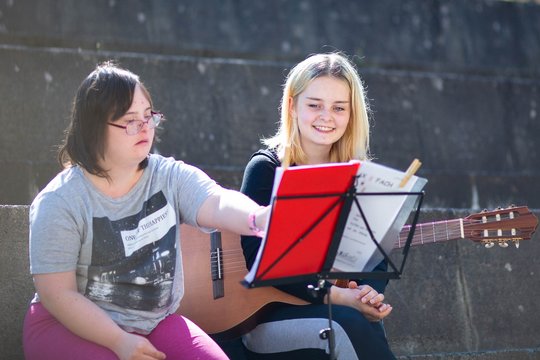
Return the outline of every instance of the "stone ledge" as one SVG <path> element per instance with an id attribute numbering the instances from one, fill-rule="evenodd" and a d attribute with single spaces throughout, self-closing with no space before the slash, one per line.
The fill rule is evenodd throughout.
<path id="1" fill-rule="evenodd" d="M 535 348 L 533 349 L 516 349 L 508 350 L 486 351 L 473 352 L 455 353 L 447 353 L 427 354 L 421 355 L 399 356 L 396 358 L 399 360 L 535 360 L 540 358 L 540 348 Z"/>

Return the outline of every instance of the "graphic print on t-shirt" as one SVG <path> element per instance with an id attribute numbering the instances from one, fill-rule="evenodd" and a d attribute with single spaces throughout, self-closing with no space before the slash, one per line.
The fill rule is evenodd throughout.
<path id="1" fill-rule="evenodd" d="M 151 311 L 165 307 L 171 304 L 172 281 L 175 270 L 176 252 L 176 213 L 165 197 L 162 192 L 158 192 L 145 202 L 139 212 L 130 216 L 113 221 L 106 217 L 100 218 L 93 218 L 93 243 L 91 263 L 88 270 L 88 282 L 86 290 L 86 296 L 93 300 L 109 302 L 127 308 L 146 311 Z"/>

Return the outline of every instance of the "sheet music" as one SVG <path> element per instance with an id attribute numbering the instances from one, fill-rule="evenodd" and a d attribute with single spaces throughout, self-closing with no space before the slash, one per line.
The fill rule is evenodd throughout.
<path id="1" fill-rule="evenodd" d="M 357 199 L 375 238 L 387 254 L 392 250 L 401 230 L 413 208 L 417 197 L 412 195 L 378 195 L 374 196 L 364 195 L 358 195 Z M 334 269 L 345 272 L 362 272 L 371 271 L 384 257 L 373 241 L 363 218 L 357 205 L 353 203 L 343 234 L 334 263 Z M 419 192 L 428 180 L 415 176 L 411 178 L 403 188 L 398 187 L 405 173 L 400 171 L 371 162 L 363 162 L 358 172 L 358 177 L 355 190 L 360 193 L 397 192 Z"/>

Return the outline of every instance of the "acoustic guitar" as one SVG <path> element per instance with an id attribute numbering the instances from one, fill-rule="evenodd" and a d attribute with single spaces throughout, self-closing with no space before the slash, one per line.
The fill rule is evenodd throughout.
<path id="1" fill-rule="evenodd" d="M 215 237 L 209 242 L 209 236 L 192 227 L 182 225 L 181 241 L 184 270 L 185 293 L 179 308 L 178 312 L 187 317 L 208 333 L 219 339 L 229 339 L 242 335 L 253 328 L 264 311 L 284 303 L 292 305 L 304 305 L 308 303 L 272 287 L 246 288 L 240 284 L 247 272 L 239 236 L 228 232 L 222 232 L 220 241 Z M 521 206 L 476 213 L 463 218 L 417 224 L 411 246 L 437 243 L 460 239 L 468 239 L 491 247 L 497 244 L 506 248 L 510 242 L 518 246 L 520 240 L 530 240 L 538 224 L 538 219 L 527 207 Z M 404 246 L 409 232 L 409 226 L 404 226 L 393 248 L 400 248 Z"/>

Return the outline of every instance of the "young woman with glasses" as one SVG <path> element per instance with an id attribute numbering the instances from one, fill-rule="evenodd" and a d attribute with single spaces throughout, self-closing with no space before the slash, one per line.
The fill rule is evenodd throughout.
<path id="1" fill-rule="evenodd" d="M 242 234 L 252 234 L 252 223 L 265 227 L 268 208 L 262 208 L 243 194 L 222 188 L 200 170 L 183 162 L 150 153 L 156 128 L 163 119 L 163 115 L 154 111 L 150 94 L 136 75 L 108 61 L 98 66 L 81 84 L 74 100 L 71 119 L 58 159 L 65 168 L 35 198 L 30 209 L 30 268 L 37 291 L 25 318 L 23 340 L 26 359 L 186 359 L 224 359 L 228 358 L 214 341 L 191 321 L 175 313 L 184 293 L 182 258 L 179 245 L 180 225 L 186 223 L 208 231 L 218 228 Z"/>
<path id="2" fill-rule="evenodd" d="M 288 74 L 282 94 L 280 124 L 276 135 L 262 141 L 267 147 L 253 154 L 245 170 L 241 191 L 261 205 L 270 204 L 275 172 L 278 166 L 306 165 L 369 159 L 369 134 L 368 107 L 362 82 L 352 63 L 342 54 L 314 54 L 296 65 Z M 327 359 L 328 340 L 319 337 L 319 331 L 328 326 L 328 306 L 323 303 L 328 299 L 322 297 L 314 298 L 307 291 L 308 283 L 297 283 L 277 287 L 312 304 L 301 306 L 283 306 L 265 313 L 257 327 L 242 339 L 250 354 L 261 359 Z M 395 359 L 388 346 L 381 320 L 390 314 L 392 307 L 383 302 L 386 281 L 358 281 L 351 281 L 343 288 L 328 283 L 324 286 L 331 287 L 332 318 L 335 337 L 335 354 L 338 359 Z M 261 242 L 261 238 L 254 236 L 242 236 L 242 245 L 248 268 L 253 265 Z M 385 271 L 387 264 L 383 262 L 374 270 Z"/>

